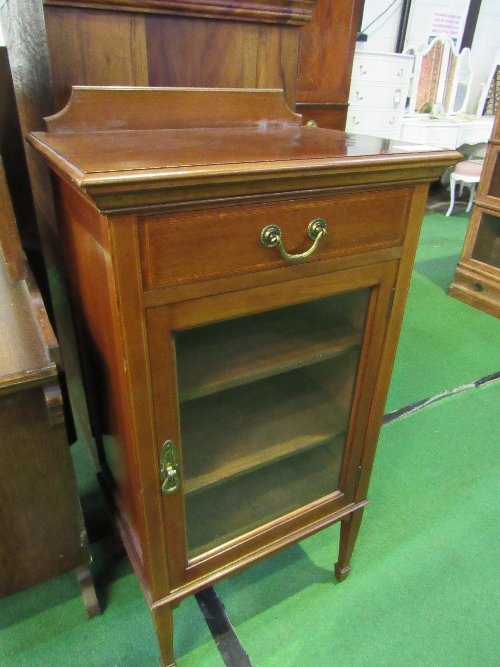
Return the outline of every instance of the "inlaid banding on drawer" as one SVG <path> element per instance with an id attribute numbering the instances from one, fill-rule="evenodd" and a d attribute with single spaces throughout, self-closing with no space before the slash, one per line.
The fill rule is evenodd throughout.
<path id="1" fill-rule="evenodd" d="M 164 286 L 202 281 L 288 265 L 287 261 L 282 259 L 277 248 L 265 248 L 260 240 L 261 232 L 266 225 L 275 224 L 281 228 L 283 245 L 289 253 L 297 254 L 305 251 L 312 245 L 307 233 L 309 221 L 321 217 L 327 222 L 327 234 L 322 238 L 315 252 L 304 262 L 312 262 L 358 252 L 364 252 L 401 245 L 412 191 L 409 187 L 395 190 L 360 193 L 303 200 L 298 199 L 281 202 L 255 204 L 144 217 L 139 219 L 139 227 L 144 288 L 148 290 Z"/>

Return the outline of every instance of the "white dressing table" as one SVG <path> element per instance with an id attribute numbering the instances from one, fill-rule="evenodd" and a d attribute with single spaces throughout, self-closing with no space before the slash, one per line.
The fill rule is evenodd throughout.
<path id="1" fill-rule="evenodd" d="M 443 119 L 433 119 L 427 114 L 420 114 L 416 116 L 404 117 L 401 126 L 400 140 L 416 143 L 421 143 L 448 149 L 454 149 L 466 145 L 475 145 L 488 142 L 493 128 L 494 116 L 475 117 L 471 119 L 460 119 L 454 116 Z"/>

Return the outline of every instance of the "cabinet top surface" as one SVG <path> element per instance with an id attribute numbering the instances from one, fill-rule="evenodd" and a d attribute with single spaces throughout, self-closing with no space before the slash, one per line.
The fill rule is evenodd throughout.
<path id="1" fill-rule="evenodd" d="M 30 140 L 52 165 L 73 178 L 79 186 L 89 185 L 101 181 L 154 177 L 160 172 L 166 177 L 176 174 L 182 176 L 194 171 L 207 173 L 226 169 L 279 171 L 285 169 L 317 166 L 339 169 L 364 163 L 451 163 L 455 161 L 455 153 L 435 150 L 402 142 L 311 127 L 264 127 L 205 128 L 92 132 L 35 133 Z"/>
<path id="2" fill-rule="evenodd" d="M 50 131 L 32 134 L 28 139 L 55 171 L 91 196 L 102 210 L 138 204 L 130 194 L 144 189 L 162 191 L 163 195 L 147 199 L 149 203 L 160 204 L 166 192 L 182 187 L 207 188 L 202 196 L 238 196 L 242 194 L 381 182 L 396 182 L 404 180 L 433 180 L 462 156 L 458 153 L 410 145 L 406 143 L 301 125 L 301 118 L 287 107 L 281 90 L 211 89 L 152 89 L 75 87 L 69 103 L 60 113 L 46 120 Z M 108 199 L 119 190 L 128 193 L 128 202 Z"/>
<path id="3" fill-rule="evenodd" d="M 33 297 L 29 290 L 25 280 L 9 281 L 6 274 L 5 266 L 0 253 L 0 394 L 46 378 L 56 376 L 57 371 L 54 364 L 49 357 L 47 346 L 34 308 Z"/>

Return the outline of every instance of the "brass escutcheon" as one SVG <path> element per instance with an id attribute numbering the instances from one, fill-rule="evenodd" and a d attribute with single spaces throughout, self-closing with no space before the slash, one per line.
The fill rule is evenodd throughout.
<path id="1" fill-rule="evenodd" d="M 168 494 L 174 493 L 180 487 L 179 459 L 178 453 L 175 445 L 172 440 L 168 440 L 163 444 L 159 460 L 160 468 L 160 479 L 163 493 Z"/>

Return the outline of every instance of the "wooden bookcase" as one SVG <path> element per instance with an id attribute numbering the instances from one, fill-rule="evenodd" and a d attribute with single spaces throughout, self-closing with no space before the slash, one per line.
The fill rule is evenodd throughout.
<path id="1" fill-rule="evenodd" d="M 500 114 L 497 113 L 491 137 L 489 142 L 482 173 L 461 256 L 456 268 L 452 284 L 449 289 L 449 295 L 496 317 L 500 317 L 500 155 Z"/>
<path id="2" fill-rule="evenodd" d="M 60 233 L 90 397 L 94 396 L 94 415 L 102 465 L 114 496 L 122 535 L 153 615 L 165 667 L 173 665 L 172 608 L 189 595 L 333 523 L 342 522 L 336 578 L 345 579 L 367 498 L 368 485 L 429 183 L 461 156 L 452 150 L 409 153 L 397 142 L 304 126 L 285 103 L 282 91 L 75 88 L 66 111 L 47 120 L 48 132 L 30 135 L 30 142 L 55 171 Z"/>

